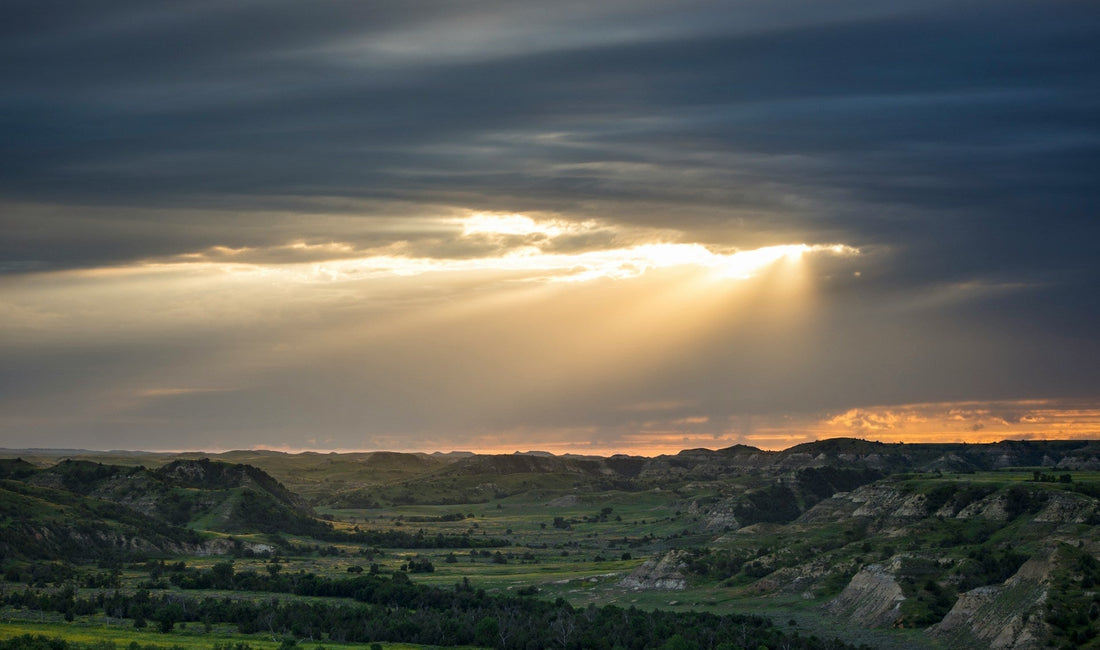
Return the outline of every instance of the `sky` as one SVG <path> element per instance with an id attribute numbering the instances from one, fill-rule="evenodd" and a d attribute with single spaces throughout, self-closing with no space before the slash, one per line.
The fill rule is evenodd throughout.
<path id="1" fill-rule="evenodd" d="M 0 15 L 0 447 L 180 450 L 283 449 L 655 454 L 745 444 L 771 449 L 834 436 L 911 442 L 1100 437 L 1100 6 L 1092 0 L 851 0 L 342 2 L 5 0 Z"/>

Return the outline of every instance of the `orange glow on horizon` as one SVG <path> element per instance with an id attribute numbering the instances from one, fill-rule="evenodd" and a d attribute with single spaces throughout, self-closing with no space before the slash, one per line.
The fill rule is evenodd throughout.
<path id="1" fill-rule="evenodd" d="M 1014 401 L 942 403 L 907 405 L 875 409 L 853 409 L 840 415 L 795 422 L 788 417 L 783 425 L 763 423 L 749 432 L 730 431 L 714 433 L 691 430 L 712 424 L 711 419 L 700 416 L 681 417 L 668 422 L 671 426 L 659 428 L 655 426 L 629 434 L 607 435 L 596 428 L 571 429 L 548 431 L 516 431 L 467 437 L 458 447 L 449 447 L 445 439 L 437 438 L 409 446 L 400 435 L 378 436 L 371 448 L 311 448 L 288 445 L 259 445 L 251 449 L 289 453 L 368 453 L 376 451 L 411 453 L 447 453 L 452 451 L 507 455 L 532 451 L 565 454 L 607 456 L 619 454 L 650 457 L 676 454 L 683 450 L 700 448 L 716 450 L 740 444 L 756 447 L 764 451 L 781 451 L 799 444 L 834 438 L 853 438 L 886 443 L 956 443 L 979 444 L 1013 440 L 1100 440 L 1100 408 L 1087 404 L 1072 404 L 1047 400 L 1020 400 Z M 847 422 L 853 410 L 868 416 L 876 413 L 879 421 L 891 423 L 877 432 L 853 427 L 839 428 L 835 421 Z M 988 420 L 1000 418 L 1003 424 L 975 427 L 975 418 Z M 221 453 L 232 449 L 205 449 L 209 453 Z M 167 454 L 194 450 L 160 450 Z M 960 422 L 969 423 L 960 429 Z"/>

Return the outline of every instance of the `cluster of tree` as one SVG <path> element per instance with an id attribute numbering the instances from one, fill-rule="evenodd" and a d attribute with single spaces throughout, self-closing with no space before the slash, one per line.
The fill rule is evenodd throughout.
<path id="1" fill-rule="evenodd" d="M 918 583 L 912 578 L 905 578 L 900 583 L 906 598 L 901 607 L 902 616 L 897 625 L 907 627 L 925 627 L 941 621 L 946 614 L 950 611 L 957 599 L 957 592 L 952 588 L 945 587 L 932 578 L 928 578 Z"/>
<path id="2" fill-rule="evenodd" d="M 723 580 L 737 575 L 751 558 L 739 553 L 731 551 L 715 551 L 707 547 L 699 547 L 690 551 L 687 567 L 691 573 L 719 580 Z"/>
<path id="3" fill-rule="evenodd" d="M 839 492 L 848 491 L 883 478 L 884 474 L 878 470 L 867 468 L 845 468 L 829 466 L 803 468 L 797 471 L 793 479 L 748 492 L 740 503 L 735 506 L 734 515 L 741 524 L 746 525 L 763 522 L 776 523 L 786 523 L 798 518 L 804 510 Z"/>
<path id="4" fill-rule="evenodd" d="M 9 564 L 4 573 L 4 577 L 6 581 L 24 583 L 42 587 L 48 584 L 54 584 L 60 586 L 72 580 L 76 573 L 72 565 L 66 563 L 53 561 L 55 562 L 32 562 L 20 565 L 15 563 Z"/>
<path id="5" fill-rule="evenodd" d="M 1070 649 L 1084 647 L 1095 647 L 1096 640 L 1100 635 L 1100 591 L 1096 588 L 1100 583 L 1100 562 L 1084 549 L 1061 544 L 1057 552 L 1060 568 L 1054 573 L 1052 587 L 1045 605 L 1045 620 L 1051 627 L 1054 637 L 1049 646 Z"/>
<path id="6" fill-rule="evenodd" d="M 196 531 L 165 524 L 163 520 L 150 517 L 122 505 L 82 495 L 76 492 L 33 485 L 19 481 L 0 479 L 0 518 L 12 522 L 0 537 L 0 556 L 45 559 L 93 559 L 134 557 L 133 542 L 140 539 L 143 546 L 164 548 L 196 545 L 203 540 Z"/>
<path id="7" fill-rule="evenodd" d="M 959 593 L 980 586 L 1002 583 L 1016 573 L 1029 556 L 1015 551 L 1010 547 L 999 547 L 988 541 L 970 549 L 966 558 L 960 562 L 949 572 L 944 571 L 943 565 L 933 560 L 910 557 L 905 559 L 896 576 L 906 598 L 901 607 L 902 615 L 901 623 L 907 627 L 922 627 L 941 621 L 956 603 Z"/>
<path id="8" fill-rule="evenodd" d="M 828 465 L 819 467 L 809 467 L 799 470 L 796 475 L 796 483 L 803 493 L 808 506 L 836 493 L 850 491 L 858 487 L 871 483 L 884 477 L 883 473 L 877 470 L 868 468 L 843 468 Z"/>
<path id="9" fill-rule="evenodd" d="M 7 639 L 0 640 L 0 650 L 116 650 L 120 647 L 112 641 L 102 640 L 91 642 L 83 642 L 73 641 L 59 637 L 48 637 L 44 635 L 25 634 Z M 133 641 L 122 647 L 126 650 L 184 650 L 184 646 L 177 644 L 166 646 L 159 644 L 143 644 Z M 223 643 L 216 642 L 211 646 L 211 650 L 253 650 L 249 642 L 241 641 L 233 642 L 227 641 Z M 291 650 L 298 647 L 297 641 L 288 638 L 279 646 L 279 650 Z M 371 650 L 381 650 L 381 644 L 371 644 Z M 324 646 L 318 646 L 316 650 L 324 650 Z"/>
<path id="10" fill-rule="evenodd" d="M 12 459 L 2 458 L 0 461 L 0 479 L 9 479 L 20 480 L 32 476 L 38 471 L 35 466 L 19 458 Z"/>
<path id="11" fill-rule="evenodd" d="M 1069 484 L 1073 482 L 1071 474 L 1068 473 L 1064 473 L 1058 476 L 1052 473 L 1048 474 L 1037 470 L 1033 472 L 1033 482 L 1047 482 L 1052 483 L 1057 482 L 1067 484 Z"/>
<path id="12" fill-rule="evenodd" d="M 900 559 L 896 574 L 896 579 L 906 598 L 901 604 L 900 609 L 902 615 L 898 625 L 906 627 L 923 627 L 941 621 L 957 600 L 957 594 L 953 587 L 946 587 L 938 581 L 942 574 L 942 568 L 936 560 L 918 556 L 904 556 Z"/>
<path id="13" fill-rule="evenodd" d="M 0 640 L 0 650 L 115 650 L 117 646 L 112 641 L 101 641 L 90 643 L 75 643 L 59 637 L 49 637 L 42 635 L 25 634 L 7 639 Z M 127 650 L 164 650 L 163 646 L 154 644 L 142 645 L 134 642 L 126 646 Z M 181 646 L 173 645 L 170 650 L 182 650 Z M 231 647 L 225 650 L 236 650 Z M 241 650 L 251 650 L 249 647 Z"/>
<path id="14" fill-rule="evenodd" d="M 607 522 L 614 509 L 610 506 L 606 506 L 601 509 L 599 513 L 589 516 L 585 516 L 583 520 L 589 523 L 600 523 Z M 621 522 L 621 516 L 617 516 L 616 520 Z"/>
<path id="15" fill-rule="evenodd" d="M 316 537 L 325 541 L 351 543 L 388 548 L 495 548 L 509 546 L 510 542 L 504 539 L 472 536 L 468 534 L 457 535 L 438 533 L 434 535 L 427 535 L 422 528 L 415 533 L 389 529 L 391 530 L 361 530 L 348 532 L 331 530 Z"/>
<path id="16" fill-rule="evenodd" d="M 242 490 L 231 515 L 231 519 L 227 529 L 245 532 L 285 533 L 327 539 L 335 532 L 331 523 L 318 519 L 290 508 L 283 502 L 270 493 L 251 490 Z"/>
<path id="17" fill-rule="evenodd" d="M 174 489 L 166 491 L 156 505 L 158 515 L 173 525 L 184 526 L 197 514 L 210 505 L 200 492 L 182 489 Z"/>
<path id="18" fill-rule="evenodd" d="M 321 557 L 342 555 L 346 553 L 338 547 L 332 545 L 312 544 L 300 544 L 280 537 L 276 539 L 279 549 L 274 555 L 270 552 L 266 554 L 267 557 L 276 557 L 281 553 L 291 556 L 301 557 L 305 556 L 316 555 Z M 255 556 L 264 557 L 265 553 L 252 553 L 251 556 Z M 247 551 L 239 554 L 245 557 L 249 557 Z M 366 554 L 363 549 L 359 549 L 361 554 Z"/>
<path id="19" fill-rule="evenodd" d="M 946 576 L 932 564 L 900 576 L 899 582 L 905 595 L 905 601 L 902 605 L 903 616 L 900 623 L 906 627 L 923 627 L 940 622 L 955 605 L 959 593 L 978 586 L 1002 583 L 1015 573 L 1027 559 L 1027 555 L 1015 552 L 1011 549 L 991 549 L 988 543 L 970 551 L 966 560 L 958 565 L 953 576 Z"/>
<path id="20" fill-rule="evenodd" d="M 236 625 L 240 633 L 263 633 L 307 639 L 365 643 L 383 641 L 438 645 L 475 645 L 511 649 L 559 647 L 570 649 L 589 648 L 602 649 L 779 647 L 806 649 L 839 649 L 852 647 L 842 642 L 803 636 L 780 629 L 763 617 L 689 612 L 647 611 L 609 606 L 575 609 L 562 599 L 552 602 L 514 596 L 490 596 L 464 582 L 448 589 L 412 584 L 402 572 L 390 578 L 368 575 L 340 580 L 300 576 L 292 593 L 316 596 L 352 596 L 359 604 L 297 599 L 244 599 L 225 597 L 185 597 L 175 594 L 105 592 L 77 598 L 71 589 L 53 592 L 27 590 L 7 592 L 0 599 L 5 606 L 88 614 L 101 611 L 111 617 L 134 619 L 135 626 L 142 627 L 151 622 L 165 633 L 181 622 L 224 623 Z M 211 580 L 233 578 L 225 567 L 209 570 Z M 269 587 L 275 588 L 281 576 L 267 576 Z"/>
<path id="21" fill-rule="evenodd" d="M 176 460 L 152 472 L 159 480 L 169 485 L 206 490 L 228 490 L 247 486 L 250 492 L 256 489 L 302 515 L 313 516 L 313 511 L 300 497 L 289 490 L 273 477 L 257 467 L 244 464 L 235 464 L 203 458 L 198 460 Z"/>
<path id="22" fill-rule="evenodd" d="M 119 477 L 128 477 L 138 475 L 145 471 L 142 467 L 125 467 L 92 462 L 88 461 L 64 460 L 54 467 L 54 473 L 58 475 L 65 489 L 80 494 L 87 494 L 104 480 Z"/>
<path id="23" fill-rule="evenodd" d="M 459 512 L 440 515 L 428 516 L 429 515 L 419 516 L 400 516 L 396 519 L 406 521 L 412 523 L 425 523 L 462 521 L 468 518 L 473 518 L 472 512 L 469 515 Z"/>
<path id="24" fill-rule="evenodd" d="M 975 587 L 1002 583 L 1017 572 L 1029 556 L 1023 553 L 1019 553 L 1010 548 L 995 548 L 992 544 L 986 543 L 968 552 L 967 560 L 961 563 L 955 572 L 962 577 L 957 586 L 960 591 L 966 591 Z"/>
<path id="25" fill-rule="evenodd" d="M 1048 492 L 1043 490 L 1029 489 L 1023 486 L 1017 485 L 1008 489 L 1005 493 L 1005 509 L 1009 516 L 1014 518 L 1027 513 L 1033 514 L 1038 512 L 1046 502 L 1050 496 Z"/>
<path id="26" fill-rule="evenodd" d="M 746 493 L 745 500 L 734 508 L 734 515 L 741 524 L 746 525 L 763 522 L 776 523 L 783 523 L 795 520 L 801 513 L 797 497 L 793 490 L 786 485 L 777 484 Z"/>
<path id="27" fill-rule="evenodd" d="M 410 559 L 402 565 L 402 569 L 411 573 L 430 573 L 435 571 L 435 568 L 433 564 L 428 558 L 424 558 L 418 555 Z"/>

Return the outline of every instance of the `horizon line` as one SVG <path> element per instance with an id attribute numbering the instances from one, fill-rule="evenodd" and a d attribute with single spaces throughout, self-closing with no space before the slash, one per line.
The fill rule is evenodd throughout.
<path id="1" fill-rule="evenodd" d="M 289 455 L 303 455 L 308 454 L 325 455 L 386 453 L 420 455 L 536 455 L 557 457 L 578 456 L 601 457 L 624 456 L 645 457 L 649 458 L 667 455 L 675 455 L 693 451 L 717 452 L 738 447 L 742 447 L 768 453 L 781 453 L 801 446 L 833 441 L 849 441 L 884 445 L 947 446 L 951 445 L 976 446 L 993 445 L 1014 442 L 1100 442 L 1100 438 L 1059 437 L 1055 438 L 1005 438 L 1000 440 L 980 442 L 956 441 L 886 441 L 846 436 L 838 436 L 807 441 L 779 449 L 772 449 L 741 443 L 718 448 L 692 447 L 650 455 L 620 451 L 605 453 L 571 451 L 559 453 L 536 449 L 503 451 L 453 449 L 446 451 L 436 450 L 432 451 L 381 449 L 351 449 L 347 448 L 325 449 L 260 446 L 248 448 L 217 449 L 98 449 L 63 447 L 36 447 L 14 448 L 0 447 L 0 453 L 13 453 L 20 452 L 62 454 L 68 452 L 76 454 L 203 454 L 220 455 L 241 452 L 268 452 Z"/>

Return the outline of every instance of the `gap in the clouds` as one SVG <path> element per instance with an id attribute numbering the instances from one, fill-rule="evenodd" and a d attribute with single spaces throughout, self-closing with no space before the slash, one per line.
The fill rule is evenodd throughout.
<path id="1" fill-rule="evenodd" d="M 376 278 L 445 274 L 496 273 L 530 281 L 583 282 L 605 278 L 632 279 L 654 269 L 693 268 L 704 270 L 716 279 L 748 279 L 779 261 L 797 262 L 807 253 L 849 258 L 860 254 L 858 249 L 839 243 L 816 244 L 796 243 L 772 245 L 753 249 L 717 248 L 696 242 L 674 241 L 684 236 L 667 232 L 622 232 L 592 219 L 578 221 L 559 218 L 536 219 L 526 215 L 473 212 L 461 218 L 441 219 L 441 238 L 452 241 L 433 255 L 424 255 L 412 242 L 400 240 L 372 249 L 360 249 L 348 242 L 334 241 L 315 243 L 298 241 L 266 248 L 217 246 L 166 260 L 152 260 L 134 270 L 198 270 L 207 269 L 234 274 L 253 274 L 291 282 L 337 282 Z M 574 239 L 612 232 L 611 242 L 583 245 L 570 242 Z M 466 245 L 470 254 L 454 257 L 443 252 L 463 249 Z"/>

